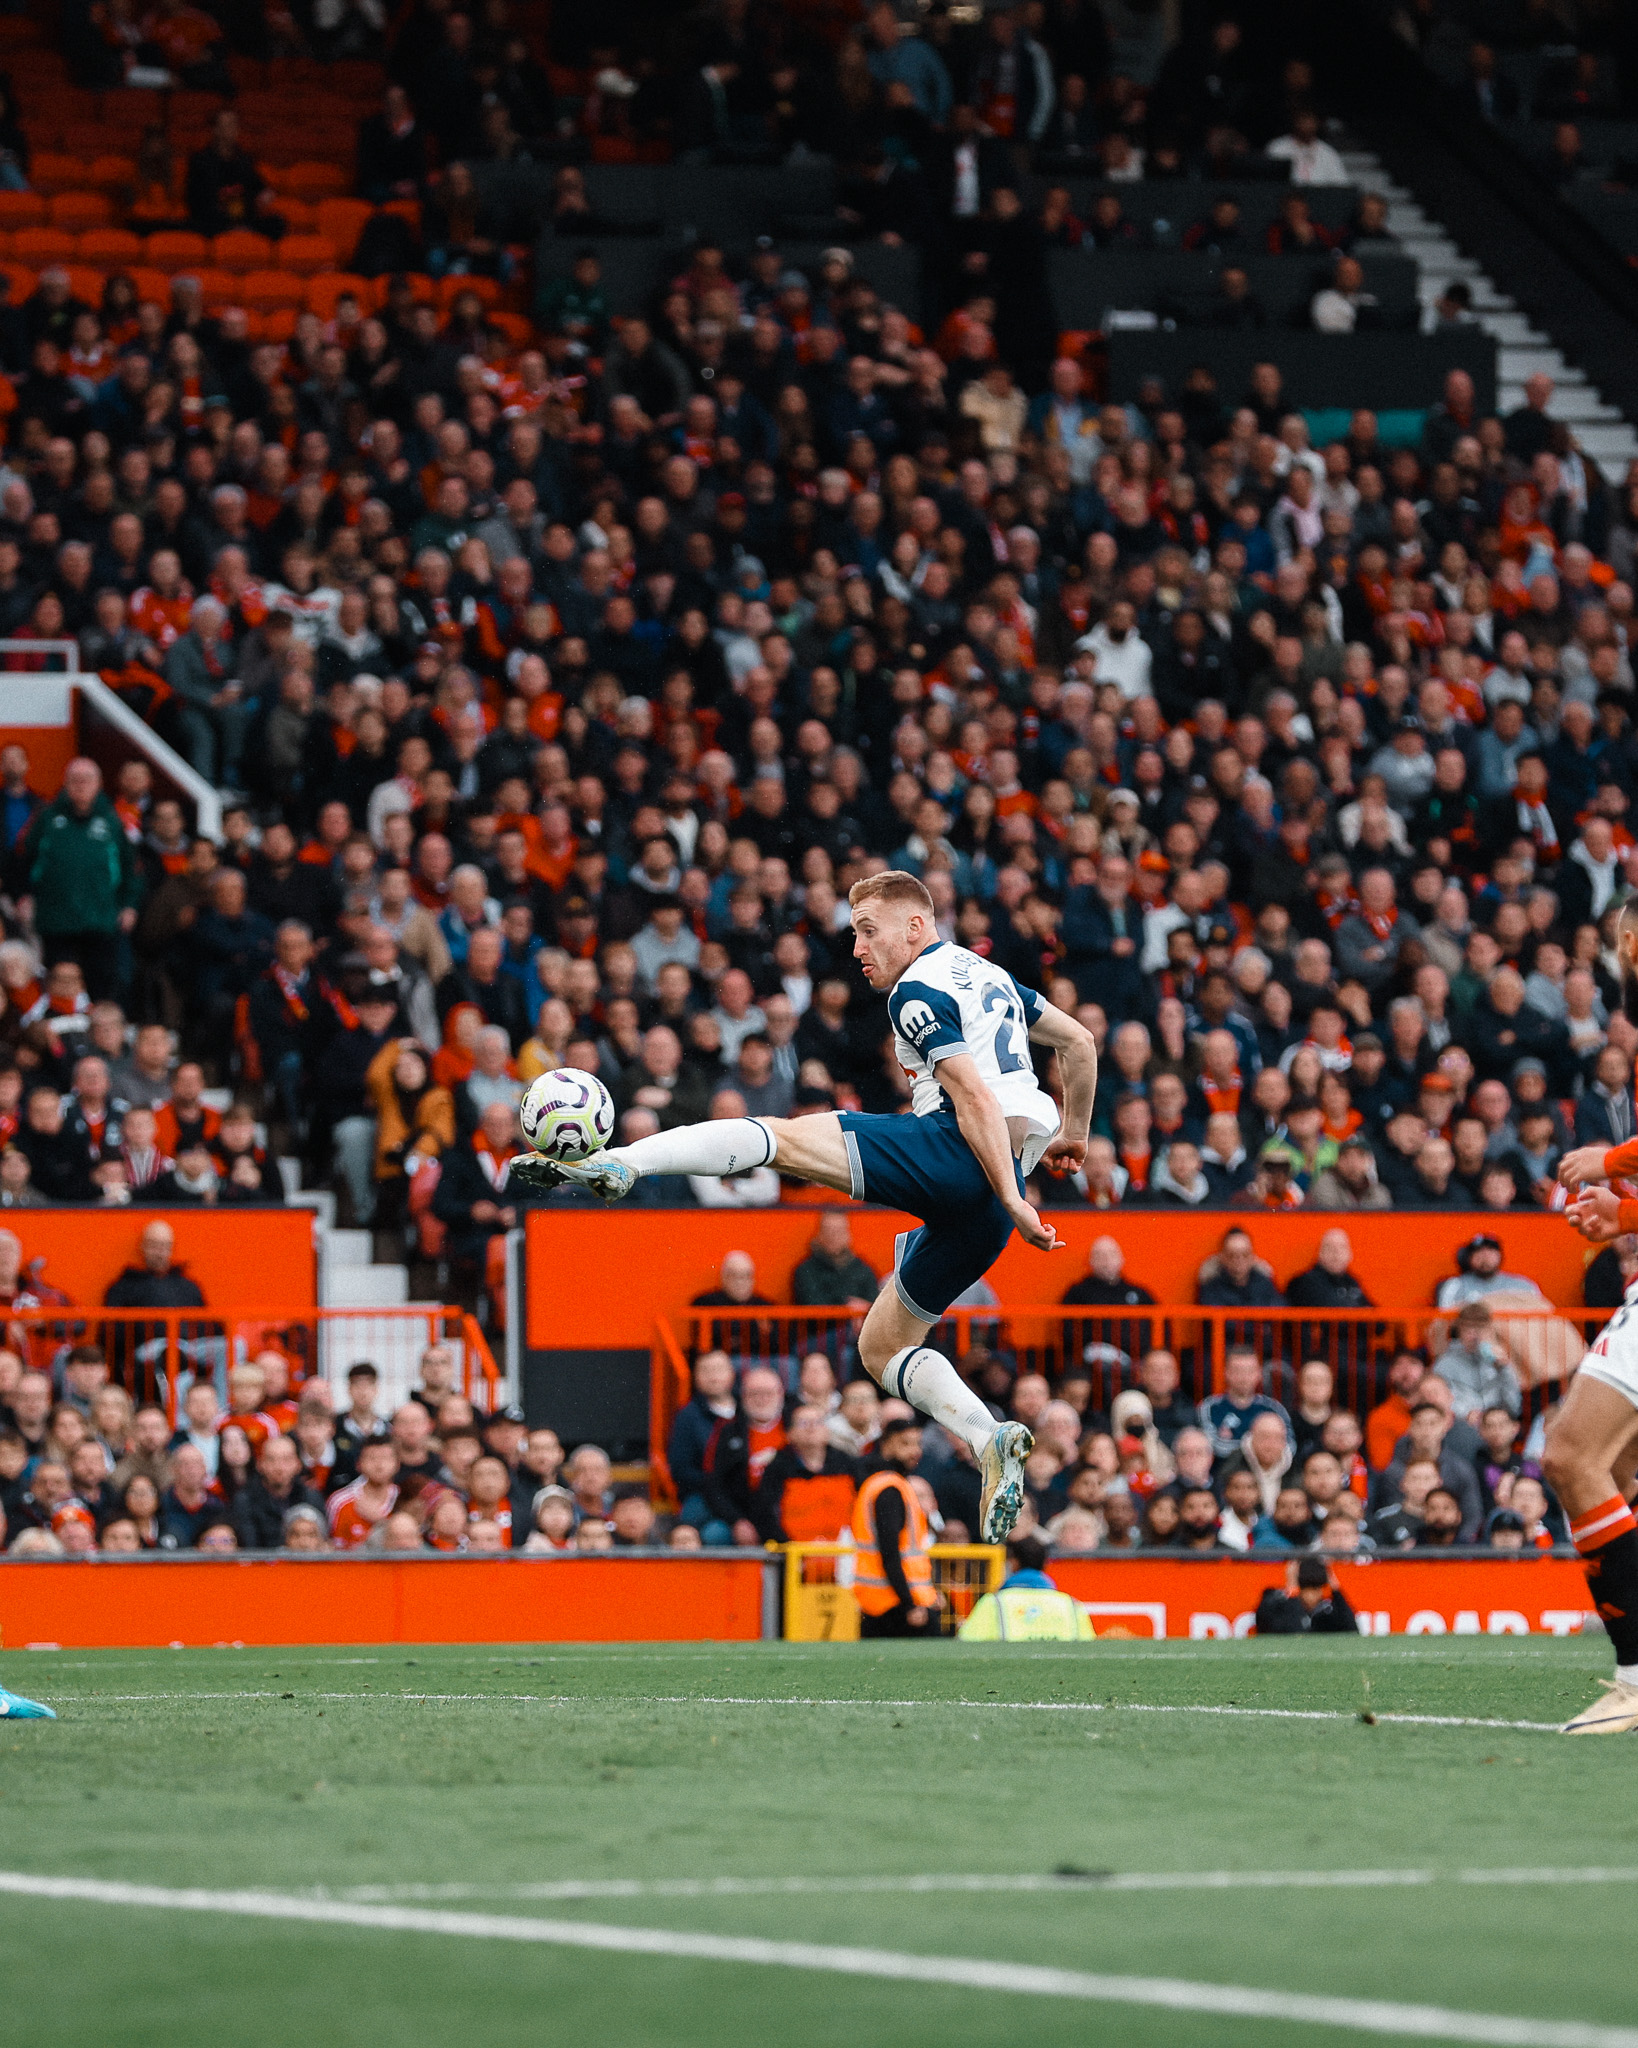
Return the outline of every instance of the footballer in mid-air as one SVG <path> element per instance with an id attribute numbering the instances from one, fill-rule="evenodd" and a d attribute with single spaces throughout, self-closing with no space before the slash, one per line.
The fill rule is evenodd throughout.
<path id="1" fill-rule="evenodd" d="M 938 937 L 932 897 L 918 878 L 892 870 L 862 879 L 849 891 L 855 956 L 872 987 L 887 993 L 896 1056 L 912 1083 L 912 1116 L 833 1112 L 797 1118 L 734 1118 L 684 1126 L 604 1150 L 606 1095 L 582 1074 L 564 1069 L 536 1081 L 522 1108 L 523 1131 L 539 1155 L 516 1163 L 514 1174 L 538 1184 L 573 1183 L 613 1203 L 647 1174 L 726 1176 L 775 1163 L 782 1173 L 925 1219 L 897 1241 L 893 1288 L 878 1295 L 859 1332 L 859 1359 L 884 1391 L 912 1403 L 970 1446 L 982 1474 L 981 1539 L 999 1543 L 1013 1529 L 1022 1507 L 1024 1463 L 1034 1444 L 1029 1431 L 1017 1422 L 997 1423 L 944 1356 L 923 1341 L 955 1299 L 985 1274 L 1016 1229 L 1031 1246 L 1051 1251 L 1058 1237 L 1025 1198 L 1025 1178 L 1043 1159 L 1060 1170 L 1077 1170 L 1084 1161 L 1097 1078 L 1095 1041 L 1079 1023 L 983 957 Z M 1063 1113 L 1036 1080 L 1030 1041 L 1059 1055 Z"/>

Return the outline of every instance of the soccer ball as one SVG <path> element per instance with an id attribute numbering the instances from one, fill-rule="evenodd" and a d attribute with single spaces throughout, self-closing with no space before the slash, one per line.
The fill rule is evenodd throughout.
<path id="1" fill-rule="evenodd" d="M 559 1163 L 576 1163 L 606 1146 L 614 1130 L 615 1108 L 609 1093 L 596 1076 L 581 1069 L 565 1068 L 543 1073 L 529 1088 L 520 1107 L 520 1124 L 525 1139 L 536 1152 Z"/>

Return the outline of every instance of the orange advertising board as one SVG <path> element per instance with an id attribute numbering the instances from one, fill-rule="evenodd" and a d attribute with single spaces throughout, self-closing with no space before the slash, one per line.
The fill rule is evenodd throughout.
<path id="1" fill-rule="evenodd" d="M 1218 1249 L 1225 1230 L 1242 1223 L 1281 1284 L 1314 1263 L 1320 1237 L 1330 1227 L 1346 1228 L 1354 1248 L 1354 1269 L 1377 1307 L 1398 1311 L 1430 1306 L 1437 1283 L 1454 1274 L 1456 1249 L 1481 1227 L 1500 1237 L 1507 1268 L 1533 1276 L 1556 1306 L 1578 1306 L 1588 1248 L 1561 1217 L 1544 1214 L 1483 1217 L 1469 1212 L 1352 1214 L 1070 1210 L 1049 1212 L 1067 1249 L 1043 1255 L 1013 1238 L 989 1276 L 1004 1304 L 1037 1305 L 1056 1300 L 1084 1272 L 1093 1239 L 1112 1233 L 1124 1248 L 1126 1274 L 1165 1304 L 1195 1301 L 1199 1266 Z M 749 1253 L 757 1266 L 757 1291 L 770 1302 L 789 1302 L 791 1274 L 810 1249 L 820 1211 L 810 1207 L 751 1210 L 649 1210 L 618 1207 L 610 1210 L 544 1209 L 527 1216 L 528 1299 L 527 1342 L 538 1349 L 647 1347 L 657 1318 L 679 1314 L 696 1294 L 715 1287 L 723 1256 L 733 1248 Z M 880 1274 L 891 1268 L 895 1237 L 916 1221 L 897 1212 L 847 1203 L 855 1248 Z"/>
<path id="2" fill-rule="evenodd" d="M 43 1282 L 66 1293 L 76 1307 L 100 1306 L 108 1288 L 126 1266 L 140 1265 L 139 1241 L 144 1228 L 157 1218 L 169 1221 L 175 1232 L 177 1265 L 198 1283 L 211 1309 L 309 1307 L 317 1301 L 312 1211 L 306 1209 L 150 1209 L 24 1208 L 5 1211 L 0 1225 L 19 1236 L 25 1265 L 41 1258 Z"/>
<path id="3" fill-rule="evenodd" d="M 1336 1575 L 1366 1634 L 1571 1634 L 1580 1631 L 1588 1610 L 1588 1591 L 1582 1568 L 1574 1557 L 1524 1556 L 1449 1559 L 1389 1557 L 1339 1564 Z M 1086 1605 L 1096 1631 L 1122 1629 L 1136 1637 L 1212 1639 L 1248 1635 L 1261 1593 L 1284 1582 L 1286 1560 L 1212 1556 L 1198 1558 L 1092 1556 L 1053 1561 L 1049 1572 L 1059 1587 Z"/>
<path id="4" fill-rule="evenodd" d="M 328 1558 L 0 1560 L 0 1628 L 6 1648 L 52 1643 L 67 1648 L 317 1644 L 758 1639 L 764 1630 L 764 1584 L 777 1585 L 778 1558 L 723 1556 L 670 1558 Z M 778 1618 L 770 1591 L 768 1627 Z"/>

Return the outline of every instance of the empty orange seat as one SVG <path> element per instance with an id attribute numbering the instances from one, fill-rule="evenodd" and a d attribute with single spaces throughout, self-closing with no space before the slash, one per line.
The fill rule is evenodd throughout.
<path id="1" fill-rule="evenodd" d="M 19 260 L 40 267 L 73 262 L 78 253 L 76 237 L 64 230 L 50 227 L 17 229 L 12 238 L 13 255 Z"/>
<path id="2" fill-rule="evenodd" d="M 163 271 L 149 266 L 138 265 L 132 268 L 130 274 L 139 302 L 152 302 L 168 308 L 170 301 L 170 276 Z"/>
<path id="3" fill-rule="evenodd" d="M 210 244 L 210 261 L 218 269 L 241 274 L 267 268 L 273 260 L 273 245 L 267 237 L 241 228 L 216 236 Z"/>
<path id="4" fill-rule="evenodd" d="M 304 280 L 290 272 L 273 269 L 264 269 L 249 273 L 240 280 L 240 303 L 253 310 L 265 312 L 283 307 L 300 308 L 306 299 Z"/>
<path id="5" fill-rule="evenodd" d="M 149 263 L 154 267 L 172 271 L 199 268 L 207 262 L 210 247 L 203 236 L 187 231 L 165 230 L 148 236 L 146 246 Z"/>
<path id="6" fill-rule="evenodd" d="M 12 260 L 0 261 L 0 274 L 5 277 L 9 285 L 11 302 L 15 305 L 21 303 L 31 296 L 36 286 L 36 274 L 32 268 Z"/>
<path id="7" fill-rule="evenodd" d="M 116 195 L 127 193 L 135 187 L 137 172 L 135 156 L 109 153 L 95 156 L 88 165 L 88 180 L 97 190 Z"/>
<path id="8" fill-rule="evenodd" d="M 438 281 L 437 304 L 446 311 L 463 292 L 473 292 L 486 308 L 498 304 L 501 289 L 494 279 L 478 276 L 457 275 L 444 277 Z"/>
<path id="9" fill-rule="evenodd" d="M 535 329 L 529 319 L 522 314 L 498 308 L 489 308 L 486 317 L 515 347 L 525 347 L 536 341 Z"/>
<path id="10" fill-rule="evenodd" d="M 51 224 L 74 232 L 110 225 L 113 215 L 112 203 L 105 193 L 91 191 L 79 191 L 55 196 L 48 202 Z"/>
<path id="11" fill-rule="evenodd" d="M 315 208 L 317 232 L 328 237 L 343 257 L 350 258 L 373 209 L 367 201 L 354 198 L 331 197 L 319 200 Z"/>
<path id="12" fill-rule="evenodd" d="M 46 195 L 84 188 L 88 180 L 88 166 L 78 157 L 43 152 L 33 155 L 30 171 L 30 181 L 36 191 Z"/>
<path id="13" fill-rule="evenodd" d="M 36 192 L 0 191 L 0 226 L 8 230 L 41 225 L 47 220 L 46 201 Z"/>
<path id="14" fill-rule="evenodd" d="M 299 315 L 297 308 L 285 307 L 254 316 L 259 326 L 260 338 L 268 342 L 281 343 L 288 341 L 295 331 Z"/>
<path id="15" fill-rule="evenodd" d="M 334 271 L 318 274 L 306 280 L 305 304 L 311 311 L 326 319 L 332 316 L 339 297 L 351 293 L 366 312 L 373 310 L 376 302 L 375 288 L 371 280 L 351 273 Z"/>
<path id="16" fill-rule="evenodd" d="M 104 280 L 101 271 L 74 262 L 67 267 L 70 295 L 93 307 L 100 303 Z"/>
<path id="17" fill-rule="evenodd" d="M 245 278 L 238 274 L 221 268 L 202 268 L 196 273 L 206 311 L 217 312 L 228 306 L 245 305 L 247 301 L 244 290 Z"/>
<path id="18" fill-rule="evenodd" d="M 300 275 L 311 275 L 318 272 L 335 270 L 340 253 L 328 237 L 316 234 L 287 234 L 278 244 L 278 259 L 280 267 Z"/>
<path id="19" fill-rule="evenodd" d="M 107 228 L 96 228 L 80 234 L 78 238 L 77 258 L 82 264 L 112 268 L 125 268 L 141 262 L 144 246 L 140 238 L 127 230 Z"/>
<path id="20" fill-rule="evenodd" d="M 349 180 L 349 172 L 337 163 L 303 160 L 286 166 L 270 166 L 270 181 L 278 192 L 289 192 L 297 197 L 313 200 L 342 195 Z"/>

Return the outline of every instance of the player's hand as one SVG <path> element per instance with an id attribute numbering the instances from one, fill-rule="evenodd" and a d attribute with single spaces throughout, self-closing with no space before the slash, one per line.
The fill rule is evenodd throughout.
<path id="1" fill-rule="evenodd" d="M 1036 1210 L 1027 1202 L 1019 1201 L 1010 1212 L 1016 1229 L 1026 1242 L 1035 1248 L 1048 1251 L 1061 1247 L 1062 1242 L 1053 1226 L 1043 1222 Z"/>
<path id="2" fill-rule="evenodd" d="M 1622 1233 L 1619 1218 L 1620 1201 L 1613 1189 L 1603 1186 L 1584 1187 L 1566 1212 L 1573 1226 L 1592 1243 L 1610 1242 Z"/>
<path id="3" fill-rule="evenodd" d="M 1605 1147 L 1592 1145 L 1573 1149 L 1563 1154 L 1557 1170 L 1557 1178 L 1566 1187 L 1576 1187 L 1591 1183 L 1603 1183 L 1605 1179 L 1604 1168 Z"/>
<path id="4" fill-rule="evenodd" d="M 1088 1146 L 1088 1139 L 1059 1136 L 1051 1142 L 1042 1156 L 1042 1160 L 1051 1170 L 1061 1173 L 1075 1173 L 1083 1166 Z"/>

